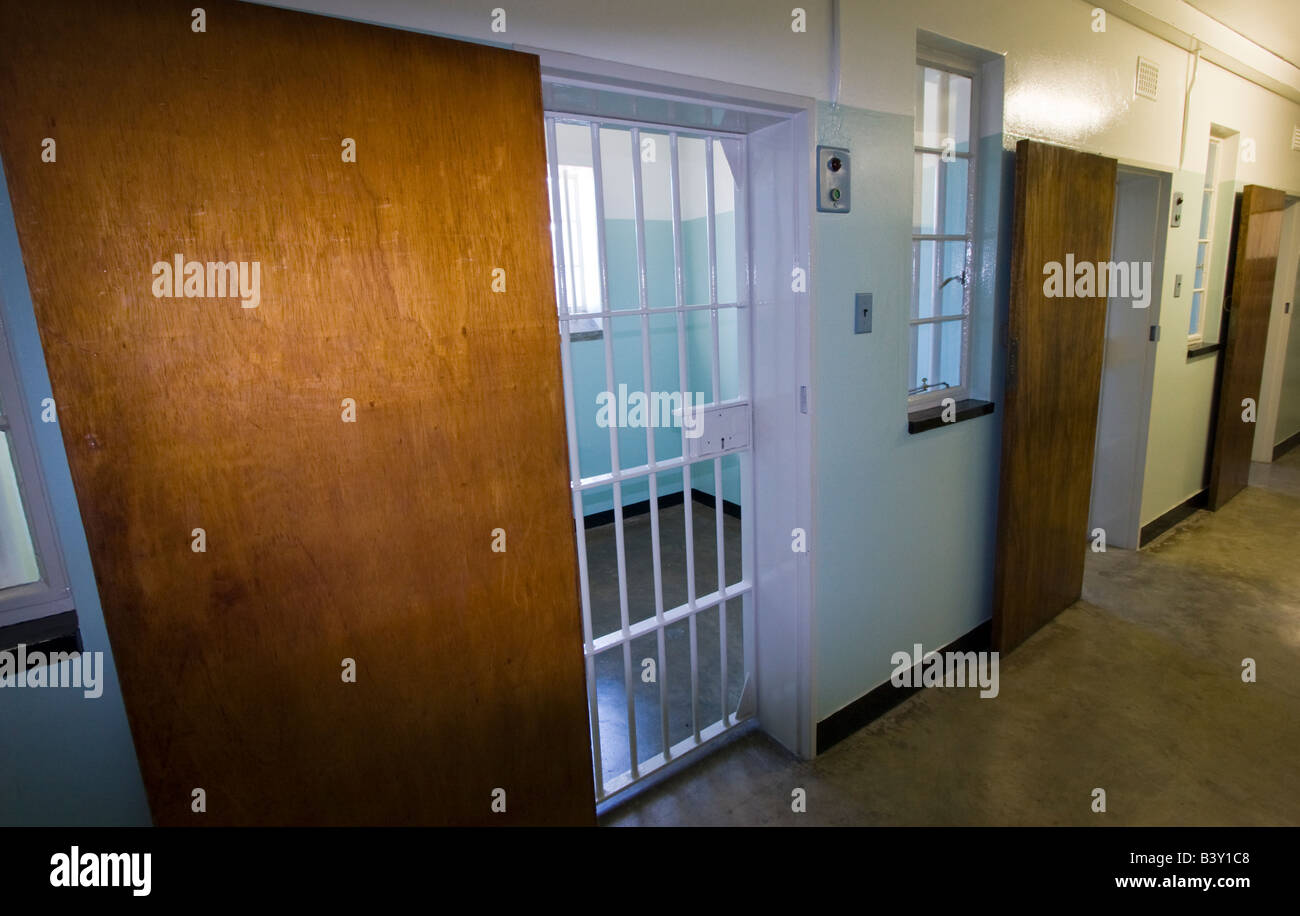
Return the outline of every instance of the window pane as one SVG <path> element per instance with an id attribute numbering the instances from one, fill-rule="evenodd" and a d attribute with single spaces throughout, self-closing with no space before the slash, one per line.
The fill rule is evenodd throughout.
<path id="1" fill-rule="evenodd" d="M 914 209 L 913 234 L 962 234 L 966 232 L 967 177 L 970 161 L 962 159 L 946 162 L 937 154 L 920 153 L 914 157 Z"/>
<path id="2" fill-rule="evenodd" d="M 913 242 L 913 291 L 912 318 L 964 315 L 965 285 L 968 279 L 966 258 L 967 244 L 961 241 L 943 242 L 921 240 Z"/>
<path id="3" fill-rule="evenodd" d="M 1199 238 L 1204 239 L 1210 238 L 1210 231 L 1211 225 L 1213 192 L 1207 189 L 1203 194 L 1201 216 L 1199 232 Z"/>
<path id="4" fill-rule="evenodd" d="M 1204 267 L 1208 249 L 1208 242 L 1200 242 L 1198 244 L 1196 266 L 1198 269 Z"/>
<path id="5" fill-rule="evenodd" d="M 1207 164 L 1204 182 L 1204 188 L 1212 188 L 1215 182 L 1217 173 L 1217 157 L 1219 144 L 1212 139 L 1209 144 L 1207 159 Z"/>
<path id="6" fill-rule="evenodd" d="M 1200 317 L 1202 302 L 1202 294 L 1199 290 L 1193 293 L 1190 321 L 1189 330 L 1189 335 L 1200 334 Z"/>
<path id="7" fill-rule="evenodd" d="M 738 302 L 737 240 L 735 204 L 737 189 L 727 152 L 728 147 L 734 156 L 739 156 L 739 142 L 732 140 L 725 141 L 713 140 L 714 205 L 717 299 L 721 303 Z"/>
<path id="8" fill-rule="evenodd" d="M 599 131 L 603 192 L 606 278 L 611 310 L 639 308 L 638 266 L 635 233 L 631 131 L 626 129 L 603 127 Z"/>
<path id="9" fill-rule="evenodd" d="M 554 252 L 557 262 L 562 252 L 566 299 L 561 308 L 577 314 L 600 311 L 602 307 L 594 177 L 591 154 L 590 129 L 585 125 L 556 122 L 556 149 L 550 152 L 556 157 L 559 186 L 555 197 L 559 207 L 560 249 Z M 570 333 L 599 330 L 601 326 L 600 319 L 581 319 L 569 323 Z"/>
<path id="10" fill-rule="evenodd" d="M 672 218 L 671 167 L 671 143 L 668 134 L 641 130 L 639 148 L 641 168 L 645 241 L 647 298 L 649 308 L 668 308 L 675 305 L 675 260 Z"/>
<path id="11" fill-rule="evenodd" d="M 961 384 L 961 368 L 963 333 L 965 321 L 947 321 L 938 325 L 940 339 L 938 380 L 947 383 L 951 388 Z"/>
<path id="12" fill-rule="evenodd" d="M 951 140 L 955 152 L 970 152 L 970 108 L 971 80 L 967 77 L 918 64 L 916 75 L 914 145 L 935 148 L 945 147 L 945 140 Z"/>
<path id="13" fill-rule="evenodd" d="M 0 589 L 38 581 L 40 577 L 33 542 L 24 511 L 11 450 L 9 432 L 0 432 Z"/>
<path id="14" fill-rule="evenodd" d="M 679 179 L 683 260 L 682 264 L 685 305 L 708 304 L 710 298 L 706 216 L 707 212 L 706 183 L 705 140 L 697 137 L 678 136 Z"/>
<path id="15" fill-rule="evenodd" d="M 958 319 L 942 322 L 913 325 L 911 331 L 911 343 L 915 364 L 908 384 L 912 394 L 919 394 L 959 385 L 961 380 L 962 343 L 964 320 Z"/>

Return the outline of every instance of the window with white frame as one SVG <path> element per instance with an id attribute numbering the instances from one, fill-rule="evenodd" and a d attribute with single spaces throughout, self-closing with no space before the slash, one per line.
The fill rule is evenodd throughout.
<path id="1" fill-rule="evenodd" d="M 556 271 L 564 271 L 563 291 L 568 301 L 560 304 L 560 310 L 575 314 L 599 313 L 602 308 L 601 283 L 597 229 L 594 170 L 591 165 L 559 164 L 558 169 L 559 192 L 556 196 L 561 215 L 559 239 L 563 250 L 554 252 Z M 571 320 L 569 333 L 576 335 L 599 333 L 603 324 L 598 316 Z"/>
<path id="2" fill-rule="evenodd" d="M 48 501 L 34 448 L 31 420 L 25 408 L 5 328 L 0 322 L 0 628 L 71 610 L 73 606 L 59 549 Z"/>
<path id="3" fill-rule="evenodd" d="M 1206 169 L 1202 192 L 1202 199 L 1189 327 L 1189 345 L 1195 346 L 1203 343 L 1207 308 L 1207 289 L 1209 285 L 1210 262 L 1213 248 L 1214 217 L 1217 204 L 1217 193 L 1221 140 L 1216 137 L 1210 137 Z"/>
<path id="4" fill-rule="evenodd" d="M 959 400 L 967 396 L 972 283 L 975 197 L 976 79 L 974 71 L 922 59 L 916 65 L 912 258 L 912 290 L 908 379 L 909 409 L 926 408 L 948 397 Z"/>

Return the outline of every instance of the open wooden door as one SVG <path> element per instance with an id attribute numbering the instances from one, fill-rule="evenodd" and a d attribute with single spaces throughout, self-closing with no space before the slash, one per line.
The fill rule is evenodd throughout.
<path id="1" fill-rule="evenodd" d="M 1273 290 L 1280 245 L 1285 196 L 1283 191 L 1248 184 L 1241 194 L 1232 271 L 1220 337 L 1224 344 L 1212 448 L 1207 501 L 1209 509 L 1216 510 L 1247 486 L 1259 401 Z"/>
<path id="2" fill-rule="evenodd" d="M 1014 230 L 993 621 L 993 641 L 1000 652 L 1012 649 L 1075 600 L 1081 592 L 1088 531 L 1087 527 L 1107 309 L 1107 295 L 1098 295 L 1096 265 L 1110 260 L 1116 160 L 1022 139 L 1017 146 Z M 1059 266 L 1060 287 L 1045 284 L 1053 265 Z M 1084 263 L 1092 266 L 1093 282 L 1085 287 Z"/>
<path id="3" fill-rule="evenodd" d="M 161 824 L 442 824 L 595 823 L 558 345 L 538 59 L 526 54 L 244 3 L 206 0 L 201 31 L 192 2 L 1 2 L 0 145 L 61 426 L 153 816 Z M 163 279 L 176 259 L 200 265 Z"/>

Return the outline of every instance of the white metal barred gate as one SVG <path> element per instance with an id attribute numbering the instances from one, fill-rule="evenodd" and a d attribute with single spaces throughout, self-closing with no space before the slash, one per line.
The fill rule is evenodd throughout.
<path id="1" fill-rule="evenodd" d="M 604 800 L 729 730 L 752 714 L 753 631 L 752 578 L 753 485 L 749 411 L 751 394 L 749 280 L 744 136 L 547 112 L 546 124 L 552 220 L 573 505 L 576 528 L 596 800 Z M 713 684 L 700 682 L 713 660 L 701 655 L 717 631 L 717 678 Z M 638 583 L 643 558 L 641 513 L 648 515 L 649 577 Z M 696 537 L 696 524 L 712 513 L 714 545 Z M 667 430 L 655 403 L 683 404 Z M 592 570 L 594 545 L 614 555 L 609 567 Z M 627 404 L 642 394 L 642 432 Z M 663 525 L 665 513 L 676 517 L 678 501 L 683 523 Z M 704 407 L 691 412 L 695 392 L 704 394 Z M 629 510 L 635 513 L 636 538 L 629 533 Z"/>

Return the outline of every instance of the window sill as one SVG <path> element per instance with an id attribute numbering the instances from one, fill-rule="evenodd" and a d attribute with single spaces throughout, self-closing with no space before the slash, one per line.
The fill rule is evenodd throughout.
<path id="1" fill-rule="evenodd" d="M 908 413 L 908 434 L 915 434 L 945 426 L 951 426 L 963 421 L 994 413 L 995 406 L 993 402 L 967 398 L 955 402 L 955 418 L 947 423 L 943 419 L 944 409 L 941 404 Z"/>
<path id="2" fill-rule="evenodd" d="M 0 652 L 13 651 L 20 645 L 24 645 L 31 651 L 54 651 L 81 652 L 81 636 L 76 611 L 68 611 L 58 614 L 0 627 Z"/>
<path id="3" fill-rule="evenodd" d="M 1189 360 L 1197 357 L 1204 356 L 1222 349 L 1222 343 L 1202 343 L 1188 346 L 1187 357 Z"/>

